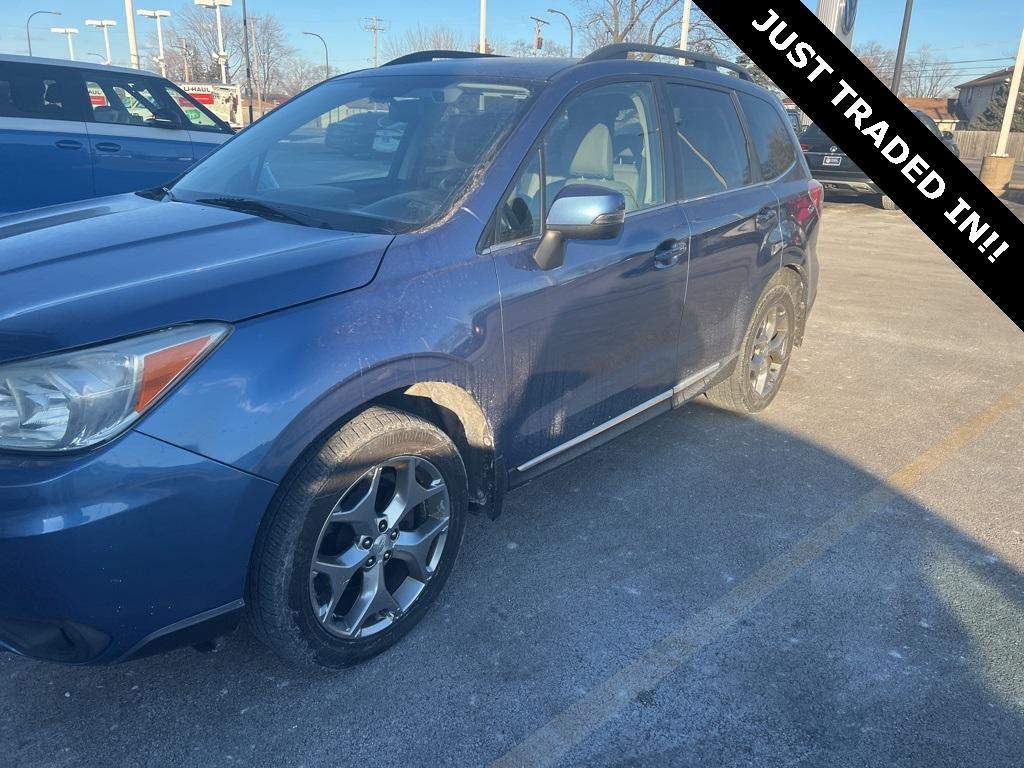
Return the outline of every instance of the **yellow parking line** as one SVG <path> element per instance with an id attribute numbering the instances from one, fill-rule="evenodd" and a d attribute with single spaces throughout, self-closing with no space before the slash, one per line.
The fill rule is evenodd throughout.
<path id="1" fill-rule="evenodd" d="M 692 654 L 721 637 L 749 612 L 776 591 L 790 578 L 807 565 L 822 556 L 844 536 L 886 506 L 983 434 L 1003 416 L 1024 403 L 1023 383 L 1006 394 L 917 457 L 879 482 L 842 511 L 813 529 L 802 539 L 760 568 L 717 602 L 699 613 L 604 682 L 599 684 L 492 764 L 492 768 L 513 768 L 554 764 L 618 711 L 630 705 L 638 694 L 655 686 L 684 663 Z"/>

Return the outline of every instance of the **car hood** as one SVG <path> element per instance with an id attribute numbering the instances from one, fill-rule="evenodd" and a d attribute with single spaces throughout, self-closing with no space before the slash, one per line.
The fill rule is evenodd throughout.
<path id="1" fill-rule="evenodd" d="M 235 211 L 196 204 L 155 201 L 131 194 L 42 209 L 0 218 L 0 362 L 116 338 L 184 322 L 214 320 L 232 322 L 363 286 L 371 281 L 393 236 L 347 233 L 271 221 Z"/>

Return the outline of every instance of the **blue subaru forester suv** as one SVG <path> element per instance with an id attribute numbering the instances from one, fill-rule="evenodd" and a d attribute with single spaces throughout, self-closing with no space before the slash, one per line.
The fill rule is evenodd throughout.
<path id="1" fill-rule="evenodd" d="M 0 646 L 31 657 L 74 663 L 117 661 L 219 637 L 245 618 L 257 636 L 287 660 L 330 667 L 348 666 L 386 649 L 412 628 L 438 596 L 455 563 L 468 513 L 498 514 L 503 493 L 696 396 L 741 412 L 759 411 L 775 398 L 816 294 L 815 246 L 822 199 L 780 102 L 732 65 L 688 52 L 689 66 L 629 58 L 630 54 L 679 56 L 679 51 L 624 45 L 603 48 L 582 60 L 515 59 L 430 51 L 321 83 L 238 135 L 167 187 L 0 217 Z M 395 151 L 353 154 L 324 139 L 328 126 L 365 111 L 379 113 Z"/>

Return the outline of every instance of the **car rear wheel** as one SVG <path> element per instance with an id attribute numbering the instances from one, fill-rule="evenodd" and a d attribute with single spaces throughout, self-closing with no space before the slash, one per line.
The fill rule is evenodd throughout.
<path id="1" fill-rule="evenodd" d="M 373 407 L 356 417 L 310 453 L 286 481 L 261 530 L 256 546 L 247 597 L 250 625 L 261 640 L 285 659 L 306 665 L 340 668 L 354 665 L 385 650 L 407 633 L 422 617 L 435 600 L 452 570 L 464 531 L 467 502 L 465 469 L 455 445 L 442 431 L 427 421 L 398 410 Z"/>
<path id="2" fill-rule="evenodd" d="M 791 269 L 784 269 L 771 281 L 758 302 L 747 330 L 740 356 L 730 376 L 708 390 L 706 394 L 709 401 L 720 407 L 740 413 L 753 413 L 765 409 L 777 395 L 788 367 L 797 331 L 796 307 L 801 289 L 800 279 Z"/>

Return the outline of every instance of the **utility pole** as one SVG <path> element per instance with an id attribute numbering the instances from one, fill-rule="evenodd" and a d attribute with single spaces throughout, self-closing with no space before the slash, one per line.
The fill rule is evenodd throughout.
<path id="1" fill-rule="evenodd" d="M 480 16 L 479 39 L 479 52 L 483 54 L 487 53 L 486 31 L 487 25 L 486 19 L 487 17 L 487 4 L 486 0 L 480 0 Z"/>
<path id="2" fill-rule="evenodd" d="M 189 60 L 189 45 L 187 39 L 183 38 L 179 38 L 177 45 L 182 51 L 182 56 L 184 80 L 185 83 L 191 82 L 191 76 Z"/>
<path id="3" fill-rule="evenodd" d="M 562 16 L 567 22 L 569 30 L 569 52 L 570 58 L 574 57 L 574 30 L 572 22 L 568 15 L 561 11 L 550 7 L 547 12 Z"/>
<path id="4" fill-rule="evenodd" d="M 136 69 L 140 69 L 140 63 L 135 26 L 135 15 L 133 7 L 133 0 L 124 0 L 126 19 L 126 29 L 128 37 L 130 60 L 130 66 Z"/>
<path id="5" fill-rule="evenodd" d="M 60 11 L 39 10 L 34 12 L 29 15 L 26 21 L 26 35 L 28 47 L 28 52 L 29 56 L 32 56 L 32 49 L 30 28 L 30 24 L 33 17 L 40 14 L 53 15 L 57 16 L 62 15 Z"/>
<path id="6" fill-rule="evenodd" d="M 684 0 L 683 11 L 681 22 L 680 39 L 680 44 L 679 46 L 681 50 L 688 50 L 688 44 L 690 33 L 692 10 L 692 0 Z M 680 65 L 685 65 L 686 59 L 680 57 L 679 62 Z"/>
<path id="7" fill-rule="evenodd" d="M 899 96 L 908 41 L 913 7 L 913 0 L 906 0 L 906 6 L 900 40 L 894 67 L 894 72 L 891 84 L 891 89 L 893 93 Z"/>
<path id="8" fill-rule="evenodd" d="M 79 33 L 78 28 L 63 28 L 53 27 L 50 32 L 66 35 L 70 60 L 75 61 L 75 56 L 72 35 Z"/>
<path id="9" fill-rule="evenodd" d="M 116 21 L 107 19 L 100 20 L 94 19 L 88 19 L 84 22 L 87 26 L 98 27 L 102 29 L 105 45 L 106 57 L 103 63 L 107 65 L 111 64 L 112 60 L 108 29 L 112 26 L 116 26 Z"/>
<path id="10" fill-rule="evenodd" d="M 232 0 L 194 0 L 195 5 L 204 7 L 213 8 L 215 15 L 218 44 L 218 50 L 215 54 L 219 64 L 221 80 L 222 85 L 228 83 L 226 63 L 227 61 L 227 55 L 224 49 L 224 41 L 221 11 L 221 7 L 230 7 L 232 4 Z"/>
<path id="11" fill-rule="evenodd" d="M 379 34 L 388 30 L 384 24 L 383 20 L 376 16 L 365 18 L 362 23 L 362 29 L 373 34 L 374 46 L 373 63 L 375 68 L 379 66 Z"/>
<path id="12" fill-rule="evenodd" d="M 539 53 L 543 46 L 543 39 L 541 33 L 541 25 L 547 25 L 550 23 L 545 20 L 531 15 L 529 18 L 534 21 L 535 29 L 535 33 L 534 48 L 535 54 L 540 54 Z"/>
<path id="13" fill-rule="evenodd" d="M 246 74 L 246 82 L 249 126 L 254 122 L 253 90 L 252 67 L 248 20 L 246 0 L 242 0 L 243 36 L 243 43 L 245 56 Z"/>
<path id="14" fill-rule="evenodd" d="M 158 55 L 157 60 L 160 68 L 161 76 L 166 78 L 167 74 L 163 40 L 161 19 L 170 16 L 170 12 L 166 10 L 143 10 L 141 9 L 136 12 L 138 16 L 155 19 L 156 24 L 158 43 Z"/>

